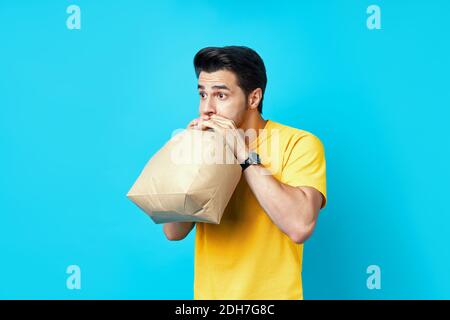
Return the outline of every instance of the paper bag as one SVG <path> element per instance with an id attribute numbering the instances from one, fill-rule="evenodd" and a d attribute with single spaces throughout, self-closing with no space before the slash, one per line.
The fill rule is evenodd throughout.
<path id="1" fill-rule="evenodd" d="M 162 223 L 182 221 L 203 222 L 219 224 L 223 213 L 240 179 L 242 171 L 233 154 L 223 139 L 213 131 L 205 131 L 193 129 L 187 129 L 173 137 L 150 159 L 129 191 L 126 196 L 150 216 L 155 223 Z"/>

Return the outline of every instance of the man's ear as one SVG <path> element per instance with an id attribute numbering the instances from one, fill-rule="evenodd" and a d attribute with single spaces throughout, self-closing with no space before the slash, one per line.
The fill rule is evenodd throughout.
<path id="1" fill-rule="evenodd" d="M 248 101 L 249 109 L 254 110 L 252 109 L 257 109 L 260 102 L 262 98 L 262 90 L 261 88 L 257 88 L 251 92 L 248 97 Z"/>

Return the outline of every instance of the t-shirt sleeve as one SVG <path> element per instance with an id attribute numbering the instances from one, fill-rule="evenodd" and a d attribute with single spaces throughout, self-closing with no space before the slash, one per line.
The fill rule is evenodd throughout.
<path id="1" fill-rule="evenodd" d="M 282 169 L 281 182 L 295 187 L 300 186 L 305 186 L 312 187 L 322 193 L 324 200 L 322 204 L 322 209 L 326 203 L 326 165 L 324 148 L 322 143 L 319 138 L 311 134 L 296 137 L 294 141 L 286 151 L 287 159 Z"/>

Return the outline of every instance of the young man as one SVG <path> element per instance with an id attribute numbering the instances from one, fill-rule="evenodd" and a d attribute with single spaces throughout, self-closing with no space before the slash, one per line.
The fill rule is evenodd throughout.
<path id="1" fill-rule="evenodd" d="M 188 126 L 203 129 L 211 128 L 225 137 L 230 134 L 238 143 L 228 143 L 243 168 L 242 177 L 224 213 L 220 224 L 181 222 L 167 223 L 162 227 L 168 240 L 181 240 L 196 226 L 195 253 L 194 299 L 303 299 L 302 282 L 301 277 L 303 244 L 311 235 L 315 227 L 319 211 L 324 207 L 326 200 L 326 174 L 324 150 L 321 141 L 311 133 L 262 118 L 262 102 L 267 81 L 264 63 L 256 52 L 246 47 L 229 46 L 204 48 L 197 53 L 194 60 L 200 98 L 200 118 L 193 120 Z M 241 132 L 252 129 L 259 133 L 254 139 L 246 140 Z"/>

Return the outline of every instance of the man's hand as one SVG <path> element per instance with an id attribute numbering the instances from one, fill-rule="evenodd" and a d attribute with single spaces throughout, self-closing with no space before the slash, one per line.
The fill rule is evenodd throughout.
<path id="1" fill-rule="evenodd" d="M 235 121 L 214 114 L 207 120 L 204 118 L 199 119 L 195 119 L 192 121 L 198 120 L 196 124 L 200 129 L 204 130 L 210 128 L 222 136 L 225 140 L 227 144 L 234 154 L 237 159 L 239 163 L 243 163 L 248 156 L 248 149 L 245 142 L 244 133 L 236 127 Z"/>
<path id="2" fill-rule="evenodd" d="M 202 121 L 205 121 L 210 119 L 210 116 L 208 115 L 201 115 L 201 117 L 193 119 L 188 125 L 187 128 L 190 129 L 200 129 L 205 130 L 209 128 L 205 126 L 202 126 Z"/>
<path id="3" fill-rule="evenodd" d="M 294 187 L 283 183 L 279 181 L 272 175 L 268 175 L 265 168 L 255 164 L 244 171 L 244 175 L 247 182 L 261 206 L 276 226 L 296 243 L 300 244 L 310 237 L 315 227 L 317 218 L 323 201 L 323 196 L 319 191 L 311 187 Z M 216 115 L 208 116 L 204 115 L 200 118 L 194 119 L 189 125 L 190 128 L 197 128 L 203 130 L 211 128 L 226 138 L 227 143 L 234 152 L 239 162 L 242 163 L 247 159 L 248 151 L 242 130 L 237 129 L 235 123 L 231 120 Z"/>
<path id="4" fill-rule="evenodd" d="M 195 118 L 197 119 L 194 119 L 188 124 L 187 129 L 193 129 L 198 127 L 199 119 L 200 118 Z"/>

